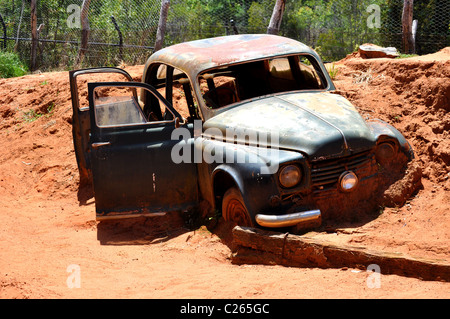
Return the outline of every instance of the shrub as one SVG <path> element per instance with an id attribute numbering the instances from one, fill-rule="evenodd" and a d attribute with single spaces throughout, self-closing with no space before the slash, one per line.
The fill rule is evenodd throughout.
<path id="1" fill-rule="evenodd" d="M 5 78 L 16 77 L 24 75 L 27 73 L 27 69 L 25 65 L 21 61 L 17 54 L 9 52 L 0 52 L 0 78 Z"/>

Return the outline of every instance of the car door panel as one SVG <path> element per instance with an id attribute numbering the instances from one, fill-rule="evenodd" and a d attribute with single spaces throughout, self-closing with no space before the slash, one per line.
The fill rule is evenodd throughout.
<path id="1" fill-rule="evenodd" d="M 132 78 L 125 70 L 117 68 L 106 67 L 102 68 L 92 68 L 69 71 L 69 80 L 72 104 L 72 132 L 75 151 L 80 177 L 80 183 L 83 185 L 88 183 L 92 183 L 92 176 L 90 167 L 89 150 L 90 120 L 88 102 L 83 106 L 80 100 L 80 94 L 77 80 L 81 76 L 87 76 L 97 74 L 101 74 L 105 78 L 110 79 L 110 74 L 118 74 L 125 80 L 132 81 Z"/>
<path id="2" fill-rule="evenodd" d="M 180 116 L 153 88 L 146 84 L 133 82 L 129 83 L 123 83 L 89 83 L 89 95 L 91 130 L 91 154 L 90 158 L 92 170 L 96 205 L 97 219 L 101 219 L 140 215 L 184 209 L 194 206 L 198 202 L 197 173 L 195 162 L 175 164 L 171 157 L 173 147 L 181 140 L 172 139 L 172 133 L 178 126 Z M 116 122 L 114 117 L 106 117 L 113 122 L 106 122 L 99 121 L 95 89 L 99 88 L 116 89 L 124 86 L 147 91 L 158 99 L 175 115 L 173 120 L 142 123 L 142 118 L 136 115 L 131 116 L 131 123 Z M 133 104 L 138 105 L 134 97 L 130 96 L 130 102 L 123 101 L 107 112 L 135 112 Z M 185 123 L 180 127 L 193 133 L 193 125 Z"/>

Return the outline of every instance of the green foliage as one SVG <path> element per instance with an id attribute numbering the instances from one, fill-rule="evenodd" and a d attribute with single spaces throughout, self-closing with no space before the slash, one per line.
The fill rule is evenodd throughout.
<path id="1" fill-rule="evenodd" d="M 271 16 L 271 12 L 270 8 L 273 7 L 273 1 L 269 0 L 266 0 L 261 2 L 253 1 L 249 9 L 248 16 L 249 16 L 248 21 L 248 33 L 265 33 L 269 24 Z"/>
<path id="2" fill-rule="evenodd" d="M 199 0 L 189 0 L 184 3 L 181 2 L 171 3 L 169 13 L 167 24 L 177 30 L 179 32 L 167 32 L 166 35 L 165 42 L 166 46 L 190 40 L 213 36 L 215 35 L 214 28 L 210 28 L 214 23 L 213 17 L 208 15 L 206 7 L 202 5 Z M 224 30 L 221 22 L 218 27 Z"/>
<path id="3" fill-rule="evenodd" d="M 44 116 L 46 117 L 50 117 L 53 113 L 55 107 L 54 103 L 50 103 L 44 111 L 43 113 L 41 112 L 37 112 L 37 111 L 33 109 L 29 109 L 28 111 L 23 112 L 23 120 L 28 123 L 34 122 L 36 120 Z"/>
<path id="4" fill-rule="evenodd" d="M 23 76 L 27 73 L 27 69 L 25 65 L 21 61 L 17 54 L 9 52 L 0 52 L 0 78 L 6 78 Z"/>
<path id="5" fill-rule="evenodd" d="M 400 59 L 407 58 L 419 56 L 416 54 L 406 54 L 400 53 L 398 57 L 396 58 L 398 59 Z"/>
<path id="6" fill-rule="evenodd" d="M 403 0 L 286 0 L 286 6 L 281 26 L 280 34 L 300 41 L 314 48 L 320 48 L 320 54 L 324 61 L 335 61 L 354 51 L 359 45 L 369 42 L 383 46 L 393 46 L 400 49 L 402 32 L 401 21 Z M 266 33 L 276 0 L 172 0 L 170 4 L 164 46 L 196 39 L 219 36 L 233 33 L 230 21 L 234 21 L 239 33 Z M 119 40 L 118 34 L 110 17 L 114 17 L 123 35 L 124 44 L 150 47 L 154 45 L 159 17 L 161 0 L 109 0 L 95 1 L 91 0 L 89 10 L 90 42 L 117 44 Z M 37 64 L 69 69 L 74 67 L 79 47 L 80 29 L 67 26 L 67 22 L 72 12 L 67 11 L 69 4 L 81 5 L 82 0 L 38 0 L 38 24 L 45 24 L 39 37 L 49 40 L 59 40 L 58 45 L 48 42 L 39 44 Z M 419 54 L 434 52 L 450 44 L 450 8 L 448 0 L 415 0 L 414 5 L 414 19 L 419 20 L 416 47 Z M 30 11 L 29 1 L 21 0 L 0 0 L 0 10 L 7 26 L 8 37 L 14 39 L 18 33 L 23 38 L 30 37 L 29 23 Z M 96 44 L 90 47 L 82 66 L 115 66 L 121 62 L 117 46 Z M 124 48 L 122 60 L 127 64 L 144 63 L 152 49 Z M 29 42 L 19 41 L 17 47 L 14 40 L 9 40 L 7 44 L 10 52 L 14 47 L 24 60 L 28 59 L 30 51 Z M 371 27 L 367 23 L 374 11 L 368 10 L 371 5 L 379 6 L 381 27 Z M 19 31 L 19 20 L 22 10 L 22 3 L 24 8 Z"/>
<path id="7" fill-rule="evenodd" d="M 339 73 L 339 69 L 335 66 L 335 63 L 330 64 L 332 65 L 327 65 L 326 68 L 332 80 L 335 80 L 337 77 Z"/>

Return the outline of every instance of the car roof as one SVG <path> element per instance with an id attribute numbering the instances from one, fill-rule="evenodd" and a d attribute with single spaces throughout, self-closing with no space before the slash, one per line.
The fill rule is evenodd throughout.
<path id="1" fill-rule="evenodd" d="M 154 53 L 148 60 L 146 66 L 148 67 L 150 63 L 165 63 L 179 69 L 189 75 L 194 76 L 204 70 L 220 66 L 270 57 L 299 53 L 307 53 L 312 54 L 317 57 L 317 55 L 311 48 L 304 44 L 295 40 L 280 36 L 265 34 L 246 34 L 244 35 L 232 35 L 192 41 L 173 45 L 162 49 Z"/>

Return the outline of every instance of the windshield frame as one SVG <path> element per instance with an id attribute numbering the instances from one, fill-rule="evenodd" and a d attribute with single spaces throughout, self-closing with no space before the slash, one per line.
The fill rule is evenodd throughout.
<path id="1" fill-rule="evenodd" d="M 193 79 L 192 85 L 197 97 L 197 102 L 201 109 L 205 121 L 206 120 L 215 116 L 223 112 L 247 102 L 252 101 L 270 96 L 275 96 L 280 94 L 310 92 L 322 92 L 335 90 L 335 87 L 323 63 L 320 58 L 313 54 L 304 52 L 298 52 L 296 53 L 291 53 L 283 55 L 265 56 L 258 59 L 247 60 L 234 63 L 224 64 L 199 71 Z M 202 75 L 213 70 L 219 70 L 227 67 L 261 61 L 292 57 L 306 57 L 310 62 L 321 82 L 323 87 L 322 89 L 314 89 L 292 90 L 282 92 L 272 93 L 251 98 L 232 103 L 215 109 L 208 107 L 205 103 L 200 86 L 200 79 Z"/>

